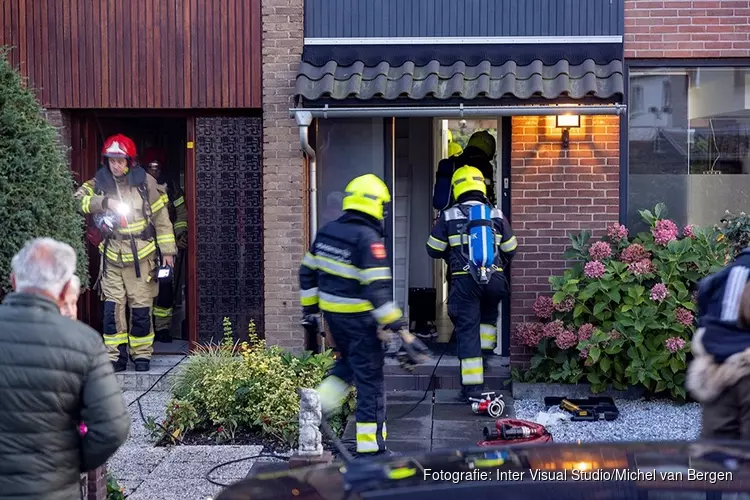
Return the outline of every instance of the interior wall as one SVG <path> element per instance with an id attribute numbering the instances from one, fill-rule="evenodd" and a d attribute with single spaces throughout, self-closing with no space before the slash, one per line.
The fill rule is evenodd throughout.
<path id="1" fill-rule="evenodd" d="M 432 213 L 431 200 L 433 179 L 432 122 L 431 118 L 403 118 L 396 120 L 396 154 L 394 196 L 394 203 L 396 223 L 395 230 L 394 278 L 396 291 L 395 298 L 403 307 L 407 307 L 408 295 L 408 288 L 423 287 L 433 287 L 433 271 L 432 260 L 426 255 L 425 244 L 432 227 Z"/>

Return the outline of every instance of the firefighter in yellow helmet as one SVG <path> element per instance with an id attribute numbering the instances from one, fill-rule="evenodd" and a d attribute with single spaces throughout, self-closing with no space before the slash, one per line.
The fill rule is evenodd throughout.
<path id="1" fill-rule="evenodd" d="M 322 311 L 340 356 L 332 370 L 318 388 L 324 413 L 329 415 L 338 409 L 354 385 L 357 390 L 356 429 L 356 454 L 372 456 L 386 453 L 386 420 L 384 390 L 384 353 L 382 341 L 389 343 L 388 347 L 391 351 L 398 337 L 394 334 L 406 326 L 402 311 L 393 299 L 391 267 L 384 242 L 384 205 L 392 200 L 386 183 L 372 173 L 355 178 L 347 185 L 342 205 L 344 213 L 337 219 L 323 226 L 318 232 L 300 267 L 301 302 L 305 325 L 318 324 L 317 314 Z M 378 338 L 378 328 L 393 334 Z"/>
<path id="2" fill-rule="evenodd" d="M 479 169 L 468 165 L 457 169 L 452 178 L 452 186 L 456 201 L 451 207 L 442 212 L 429 237 L 426 245 L 428 254 L 434 259 L 447 259 L 449 267 L 451 280 L 448 301 L 448 313 L 455 327 L 462 382 L 460 399 L 479 398 L 483 392 L 484 377 L 483 352 L 488 353 L 496 347 L 496 327 L 499 303 L 509 292 L 503 269 L 513 259 L 517 244 L 512 228 L 500 209 L 491 206 L 487 200 L 485 179 Z"/>
<path id="3" fill-rule="evenodd" d="M 433 196 L 433 209 L 443 211 L 455 202 L 456 197 L 452 190 L 451 180 L 455 171 L 465 165 L 476 167 L 481 173 L 485 180 L 485 188 L 486 196 L 491 206 L 497 206 L 498 202 L 493 182 L 494 178 L 494 167 L 492 163 L 496 152 L 496 142 L 493 136 L 486 129 L 473 133 L 464 149 L 460 152 L 458 148 L 451 151 L 452 140 L 449 144 L 449 157 L 440 161 L 437 170 Z"/>

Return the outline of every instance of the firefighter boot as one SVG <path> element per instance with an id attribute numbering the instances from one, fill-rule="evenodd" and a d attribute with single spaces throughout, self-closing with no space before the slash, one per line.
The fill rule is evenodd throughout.
<path id="1" fill-rule="evenodd" d="M 150 359 L 136 358 L 133 361 L 135 365 L 135 371 L 138 372 L 148 372 L 150 369 Z"/>
<path id="2" fill-rule="evenodd" d="M 111 360 L 113 369 L 115 373 L 126 371 L 127 367 L 127 344 L 122 344 L 116 347 L 119 352 L 118 360 L 112 361 Z"/>
<path id="3" fill-rule="evenodd" d="M 489 392 L 485 386 L 481 385 L 470 385 L 472 386 L 463 385 L 457 398 L 458 402 L 469 403 L 473 402 L 469 399 L 481 399 L 484 392 Z"/>

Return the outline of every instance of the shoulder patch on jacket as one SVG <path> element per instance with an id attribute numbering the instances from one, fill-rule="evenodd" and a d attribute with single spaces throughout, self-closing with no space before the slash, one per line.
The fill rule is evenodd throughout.
<path id="1" fill-rule="evenodd" d="M 384 245 L 380 242 L 370 244 L 370 249 L 372 254 L 375 258 L 380 260 L 385 259 L 387 255 Z"/>

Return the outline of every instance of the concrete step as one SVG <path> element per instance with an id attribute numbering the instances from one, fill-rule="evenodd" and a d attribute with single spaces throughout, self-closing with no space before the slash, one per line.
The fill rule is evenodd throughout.
<path id="1" fill-rule="evenodd" d="M 176 366 L 185 356 L 175 355 L 159 355 L 152 358 L 149 372 L 136 372 L 133 364 L 129 362 L 127 371 L 123 372 L 117 373 L 115 375 L 123 391 L 147 391 L 152 385 L 157 384 L 150 390 L 158 392 L 164 392 L 172 389 L 175 379 L 184 365 Z"/>

